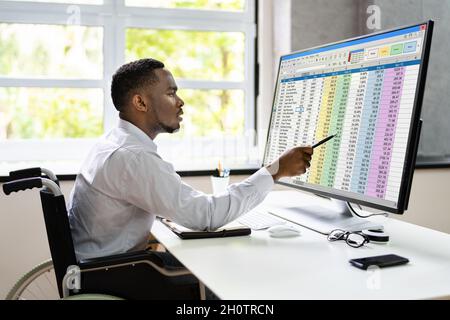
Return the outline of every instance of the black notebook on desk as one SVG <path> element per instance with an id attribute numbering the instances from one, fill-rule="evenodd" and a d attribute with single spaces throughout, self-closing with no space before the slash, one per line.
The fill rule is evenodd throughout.
<path id="1" fill-rule="evenodd" d="M 222 237 L 243 236 L 251 234 L 251 229 L 247 227 L 243 226 L 226 226 L 218 229 L 214 231 L 197 231 L 186 228 L 179 225 L 169 220 L 165 219 L 161 219 L 161 222 L 169 228 L 173 232 L 178 236 L 183 239 L 190 239 L 213 238 Z"/>

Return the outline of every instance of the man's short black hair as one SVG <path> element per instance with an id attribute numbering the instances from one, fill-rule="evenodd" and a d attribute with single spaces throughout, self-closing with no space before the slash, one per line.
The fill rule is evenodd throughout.
<path id="1" fill-rule="evenodd" d="M 148 58 L 146 59 L 142 59 L 128 63 L 120 67 L 112 77 L 111 91 L 111 95 L 114 106 L 119 111 L 123 111 L 129 101 L 131 92 L 149 84 L 153 84 L 157 82 L 158 78 L 154 71 L 156 69 L 164 68 L 164 64 L 157 60 Z"/>

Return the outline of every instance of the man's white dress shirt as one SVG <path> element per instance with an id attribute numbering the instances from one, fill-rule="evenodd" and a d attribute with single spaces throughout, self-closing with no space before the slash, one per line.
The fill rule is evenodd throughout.
<path id="1" fill-rule="evenodd" d="M 196 190 L 182 181 L 170 163 L 166 162 L 158 155 L 155 143 L 141 130 L 127 121 L 119 120 L 119 125 L 101 139 L 90 152 L 78 175 L 70 197 L 69 208 L 69 218 L 77 259 L 96 257 L 145 249 L 151 227 L 156 216 L 166 217 L 179 224 L 191 229 L 206 230 L 216 229 L 233 220 L 255 207 L 263 200 L 274 184 L 273 179 L 267 169 L 262 168 L 243 182 L 230 185 L 225 193 L 218 195 L 209 195 Z"/>

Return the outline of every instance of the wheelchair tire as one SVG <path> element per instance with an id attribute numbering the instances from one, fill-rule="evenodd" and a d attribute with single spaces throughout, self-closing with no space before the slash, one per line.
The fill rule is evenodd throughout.
<path id="1" fill-rule="evenodd" d="M 116 296 L 101 294 L 76 294 L 62 299 L 65 300 L 125 300 L 121 298 Z"/>
<path id="2" fill-rule="evenodd" d="M 48 260 L 35 267 L 20 278 L 6 296 L 5 300 L 59 300 L 60 298 L 57 286 L 52 260 Z M 104 294 L 82 294 L 76 295 L 77 294 L 61 299 L 64 300 L 123 300 L 122 298 Z"/>
<path id="3" fill-rule="evenodd" d="M 48 260 L 35 267 L 20 278 L 6 296 L 5 300 L 55 300 L 60 299 L 56 282 L 52 260 Z"/>

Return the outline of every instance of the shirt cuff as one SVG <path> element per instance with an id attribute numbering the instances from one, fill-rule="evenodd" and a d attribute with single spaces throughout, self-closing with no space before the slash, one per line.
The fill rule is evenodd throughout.
<path id="1" fill-rule="evenodd" d="M 272 176 L 269 172 L 265 167 L 263 167 L 260 169 L 248 178 L 247 181 L 251 183 L 251 184 L 255 186 L 259 193 L 263 194 L 269 192 L 272 188 L 274 185 L 274 181 Z"/>

